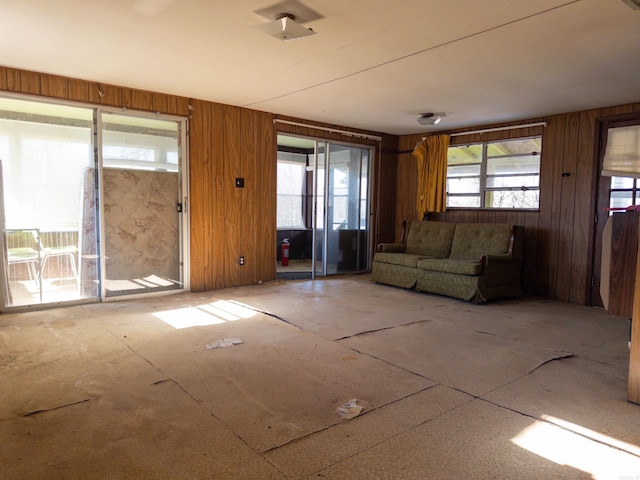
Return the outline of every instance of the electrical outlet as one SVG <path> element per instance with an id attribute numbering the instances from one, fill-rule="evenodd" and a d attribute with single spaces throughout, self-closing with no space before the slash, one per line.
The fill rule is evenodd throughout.
<path id="1" fill-rule="evenodd" d="M 245 261 L 245 257 L 244 256 L 240 256 L 239 259 L 239 263 L 240 265 L 244 265 Z"/>

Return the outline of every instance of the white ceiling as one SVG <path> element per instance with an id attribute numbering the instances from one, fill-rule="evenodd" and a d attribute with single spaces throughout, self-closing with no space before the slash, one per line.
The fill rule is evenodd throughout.
<path id="1" fill-rule="evenodd" d="M 640 101 L 640 10 L 633 10 L 620 0 L 302 0 L 319 17 L 304 24 L 317 34 L 283 43 L 253 28 L 269 20 L 257 12 L 284 2 L 273 10 L 298 8 L 297 0 L 0 0 L 0 65 L 191 97 L 345 126 L 396 134 L 405 134 L 487 124 Z M 424 127 L 415 121 L 422 112 L 446 112 L 447 118 L 436 127 Z"/>

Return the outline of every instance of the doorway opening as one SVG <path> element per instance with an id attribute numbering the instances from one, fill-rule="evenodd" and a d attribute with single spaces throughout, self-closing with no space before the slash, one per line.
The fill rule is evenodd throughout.
<path id="1" fill-rule="evenodd" d="M 592 265 L 592 277 L 590 294 L 591 298 L 590 305 L 602 307 L 604 303 L 601 297 L 602 269 L 603 268 L 601 255 L 603 248 L 603 239 L 608 217 L 615 211 L 619 211 L 637 207 L 640 203 L 640 175 L 633 172 L 621 172 L 617 175 L 603 174 L 605 156 L 609 142 L 610 129 L 613 133 L 617 129 L 636 126 L 640 125 L 640 115 L 634 112 L 597 119 L 596 124 L 595 152 L 598 157 L 596 219 Z M 634 138 L 639 143 L 637 133 Z"/>
<path id="2" fill-rule="evenodd" d="M 373 151 L 371 147 L 281 134 L 278 138 L 277 177 L 277 279 L 311 279 L 322 276 L 363 271 L 369 269 L 370 235 L 370 176 Z"/>

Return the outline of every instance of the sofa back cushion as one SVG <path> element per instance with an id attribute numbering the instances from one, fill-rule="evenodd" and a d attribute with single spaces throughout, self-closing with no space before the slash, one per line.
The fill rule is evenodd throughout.
<path id="1" fill-rule="evenodd" d="M 512 226 L 508 224 L 466 223 L 458 223 L 456 227 L 450 254 L 450 258 L 455 259 L 462 259 L 477 260 L 483 255 L 489 255 L 504 254 L 508 253 L 512 231 Z"/>
<path id="2" fill-rule="evenodd" d="M 408 226 L 408 231 L 406 239 L 406 253 L 422 255 L 437 258 L 446 258 L 450 255 L 451 246 L 456 224 L 455 223 L 432 221 L 411 221 Z"/>

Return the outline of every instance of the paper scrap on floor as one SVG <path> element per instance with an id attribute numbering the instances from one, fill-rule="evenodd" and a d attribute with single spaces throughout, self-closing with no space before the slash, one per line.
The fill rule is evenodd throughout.
<path id="1" fill-rule="evenodd" d="M 244 343 L 242 339 L 237 337 L 235 338 L 225 338 L 217 340 L 212 343 L 206 345 L 206 348 L 209 349 L 223 348 L 241 344 Z"/>
<path id="2" fill-rule="evenodd" d="M 338 407 L 337 412 L 341 417 L 343 419 L 349 420 L 360 414 L 363 408 L 363 407 L 357 404 L 357 399 L 353 399 L 348 402 L 342 406 Z"/>

